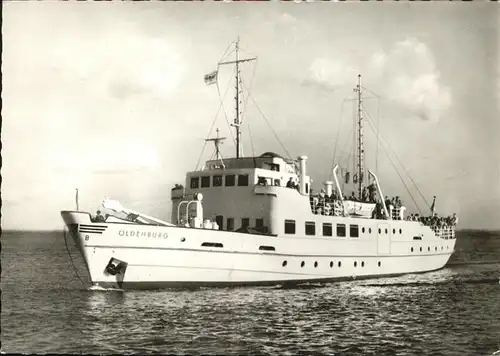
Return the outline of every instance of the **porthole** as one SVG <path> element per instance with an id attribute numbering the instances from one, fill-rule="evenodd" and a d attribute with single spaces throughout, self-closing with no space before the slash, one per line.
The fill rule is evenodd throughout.
<path id="1" fill-rule="evenodd" d="M 301 267 L 304 267 L 305 266 L 305 262 L 303 260 L 301 263 Z"/>
<path id="2" fill-rule="evenodd" d="M 361 263 L 361 267 L 364 267 L 365 264 L 363 260 Z"/>
<path id="3" fill-rule="evenodd" d="M 378 267 L 381 267 L 381 263 L 382 262 L 378 261 Z"/>
<path id="4" fill-rule="evenodd" d="M 437 247 L 435 247 L 435 251 L 437 251 Z"/>
<path id="5" fill-rule="evenodd" d="M 338 267 L 341 267 L 341 261 L 338 262 Z"/>
<path id="6" fill-rule="evenodd" d="M 387 234 L 388 233 L 388 229 L 385 229 L 385 233 Z"/>
<path id="7" fill-rule="evenodd" d="M 354 267 L 357 267 L 357 263 L 358 262 L 354 261 Z"/>
<path id="8" fill-rule="evenodd" d="M 371 233 L 371 228 L 370 229 L 369 227 L 368 232 Z"/>
<path id="9" fill-rule="evenodd" d="M 428 251 L 430 252 L 430 247 L 428 247 Z"/>
<path id="10" fill-rule="evenodd" d="M 443 246 L 441 246 L 441 250 L 443 250 Z"/>
<path id="11" fill-rule="evenodd" d="M 287 261 L 285 261 L 287 260 L 283 261 L 282 265 L 284 268 L 287 264 Z"/>
<path id="12" fill-rule="evenodd" d="M 394 230 L 393 228 L 393 234 L 397 233 L 396 232 L 395 228 Z"/>
<path id="13" fill-rule="evenodd" d="M 447 251 L 449 248 L 449 246 L 447 246 Z"/>
<path id="14" fill-rule="evenodd" d="M 330 263 L 330 268 L 334 268 L 333 267 L 334 264 L 332 260 Z"/>
<path id="15" fill-rule="evenodd" d="M 318 263 L 319 262 L 315 261 L 314 266 L 316 269 L 318 267 Z"/>
<path id="16" fill-rule="evenodd" d="M 411 252 L 414 252 L 414 248 L 412 246 L 411 248 Z"/>
<path id="17" fill-rule="evenodd" d="M 399 229 L 399 233 L 402 234 L 402 229 Z"/>
<path id="18" fill-rule="evenodd" d="M 378 231 L 379 235 L 381 233 L 381 229 L 379 227 Z"/>
<path id="19" fill-rule="evenodd" d="M 422 252 L 422 247 L 420 247 L 420 252 Z"/>
<path id="20" fill-rule="evenodd" d="M 363 227 L 362 229 L 362 233 L 365 233 L 365 228 Z"/>

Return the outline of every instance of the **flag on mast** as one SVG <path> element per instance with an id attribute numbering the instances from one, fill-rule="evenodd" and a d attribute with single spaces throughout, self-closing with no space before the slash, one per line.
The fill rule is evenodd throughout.
<path id="1" fill-rule="evenodd" d="M 211 85 L 216 83 L 217 81 L 218 70 L 216 70 L 212 72 L 208 74 L 207 73 L 204 77 L 204 80 L 207 85 Z"/>

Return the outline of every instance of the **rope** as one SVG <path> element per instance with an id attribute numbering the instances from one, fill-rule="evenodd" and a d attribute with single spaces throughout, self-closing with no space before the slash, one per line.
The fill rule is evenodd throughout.
<path id="1" fill-rule="evenodd" d="M 337 150 L 339 139 L 341 126 L 343 114 L 344 106 L 345 101 L 346 103 L 347 98 L 343 98 L 345 99 L 342 101 L 340 113 L 340 118 L 338 126 L 338 128 L 336 136 L 334 149 L 331 166 L 333 167 L 335 163 Z M 330 172 L 330 178 L 333 178 L 333 172 Z"/>
<path id="2" fill-rule="evenodd" d="M 254 161 L 254 168 L 258 168 L 256 167 L 255 152 L 253 142 L 251 134 L 250 125 L 251 124 L 247 123 L 249 135 L 251 145 L 253 161 Z"/>
<path id="3" fill-rule="evenodd" d="M 387 139 L 383 139 L 385 140 L 388 147 L 391 151 L 397 161 L 401 166 L 412 183 L 415 187 L 417 191 L 420 195 L 423 200 L 430 210 L 430 205 L 427 201 L 415 182 L 401 161 L 398 157 L 396 153 L 392 148 L 389 143 Z M 382 139 L 383 138 L 377 131 L 377 135 Z M 370 114 L 367 115 L 371 118 Z"/>
<path id="4" fill-rule="evenodd" d="M 84 281 L 81 278 L 78 273 L 73 261 L 69 248 L 67 242 L 66 226 L 65 225 L 63 230 L 64 236 L 65 243 L 66 249 L 66 250 L 70 258 L 71 264 L 73 268 L 74 272 L 76 276 L 80 281 L 83 285 L 85 285 Z"/>
<path id="5" fill-rule="evenodd" d="M 216 122 L 218 116 L 220 111 L 223 106 L 223 101 L 221 98 L 221 103 L 218 109 L 211 126 L 209 130 L 208 135 L 205 137 L 210 137 L 210 135 Z M 196 171 L 197 170 L 202 157 L 204 151 L 208 142 L 209 141 L 205 141 L 203 146 L 199 157 L 194 170 Z M 217 81 L 217 87 L 219 95 L 219 99 L 220 97 L 220 93 L 218 83 Z M 224 94 L 224 98 L 225 97 L 229 88 L 229 86 L 228 86 Z M 232 138 L 232 133 L 231 136 Z M 234 137 L 233 140 L 234 142 Z"/>
<path id="6" fill-rule="evenodd" d="M 261 110 L 257 104 L 253 96 L 249 92 L 249 96 L 259 112 L 262 116 L 265 121 L 271 130 L 276 139 L 280 145 L 287 155 L 290 160 L 293 160 L 290 155 L 289 153 L 284 146 L 274 130 L 273 129 L 266 117 Z M 242 84 L 245 88 L 246 90 L 246 87 Z"/>
<path id="7" fill-rule="evenodd" d="M 377 137 L 380 141 L 382 147 L 388 158 L 390 162 L 393 166 L 400 179 L 408 193 L 414 204 L 415 208 L 419 211 L 420 215 L 422 215 L 422 213 L 419 207 L 409 189 L 403 179 L 392 159 L 389 153 L 386 149 L 383 142 L 382 143 L 382 138 L 380 134 L 376 132 L 377 136 Z M 372 129 L 372 130 L 376 130 L 375 129 L 371 121 L 371 115 L 367 114 L 367 121 Z M 386 143 L 388 145 L 389 145 L 387 141 Z M 380 198 L 383 199 L 383 197 Z"/>
<path id="8" fill-rule="evenodd" d="M 225 108 L 223 104 L 223 101 L 229 89 L 229 83 L 232 79 L 231 77 L 228 82 L 228 84 L 226 90 L 224 94 L 224 97 L 221 97 L 220 92 L 220 88 L 217 81 L 217 83 L 216 83 L 218 95 L 219 95 L 219 99 L 223 108 L 225 119 L 228 126 L 228 129 L 234 144 L 236 145 L 236 143 L 235 139 L 231 130 L 231 126 L 229 122 L 228 116 Z"/>

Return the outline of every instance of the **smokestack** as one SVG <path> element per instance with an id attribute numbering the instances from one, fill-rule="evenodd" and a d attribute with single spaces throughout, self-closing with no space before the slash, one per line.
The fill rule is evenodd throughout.
<path id="1" fill-rule="evenodd" d="M 299 177 L 300 181 L 300 185 L 299 190 L 301 194 L 306 194 L 306 164 L 307 156 L 300 156 L 298 157 L 300 168 L 300 175 Z"/>

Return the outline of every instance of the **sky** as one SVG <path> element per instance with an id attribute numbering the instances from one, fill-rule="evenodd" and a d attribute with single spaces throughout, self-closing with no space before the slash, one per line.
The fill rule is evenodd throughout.
<path id="1" fill-rule="evenodd" d="M 213 122 L 227 138 L 221 153 L 227 157 L 236 153 L 225 117 L 232 121 L 234 88 L 230 87 L 231 67 L 220 67 L 219 86 L 206 86 L 202 77 L 216 68 L 227 47 L 240 36 L 241 57 L 258 56 L 257 61 L 242 64 L 242 81 L 250 93 L 243 119 L 243 155 L 273 151 L 283 155 L 308 155 L 308 170 L 316 190 L 330 175 L 334 150 L 337 163 L 345 164 L 352 148 L 352 104 L 353 88 L 360 72 L 366 92 L 365 109 L 381 136 L 405 168 L 394 169 L 365 119 L 366 164 L 379 175 L 384 195 L 400 195 L 411 211 L 417 212 L 399 174 L 423 212 L 426 207 L 420 192 L 428 203 L 437 195 L 437 211 L 445 216 L 457 212 L 461 228 L 500 229 L 500 145 L 498 29 L 500 19 L 497 5 L 485 2 L 401 3 L 300 3 L 124 2 L 3 2 L 2 104 L 2 229 L 63 229 L 60 211 L 75 208 L 75 188 L 79 189 L 80 209 L 95 211 L 104 197 L 120 200 L 124 206 L 164 219 L 170 219 L 170 190 L 175 183 L 184 183 L 186 172 L 194 169 L 200 156 L 202 161 L 210 157 L 213 147 L 202 148 Z M 222 97 L 224 106 L 217 116 Z"/>

